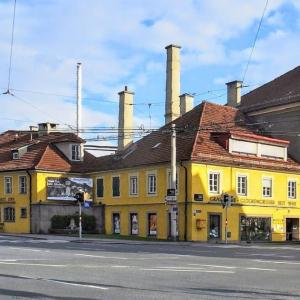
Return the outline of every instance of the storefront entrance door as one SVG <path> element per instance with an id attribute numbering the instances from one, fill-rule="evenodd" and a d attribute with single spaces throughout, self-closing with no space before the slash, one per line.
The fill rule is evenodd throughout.
<path id="1" fill-rule="evenodd" d="M 286 221 L 286 240 L 289 241 L 295 240 L 299 240 L 299 219 L 297 218 L 287 218 Z"/>
<path id="2" fill-rule="evenodd" d="M 212 214 L 210 215 L 209 216 L 209 239 L 220 239 L 221 237 L 221 216 L 217 214 Z"/>

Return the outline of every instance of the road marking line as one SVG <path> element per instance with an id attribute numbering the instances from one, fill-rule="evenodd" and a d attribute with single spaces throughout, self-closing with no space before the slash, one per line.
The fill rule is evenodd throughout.
<path id="1" fill-rule="evenodd" d="M 256 259 L 257 260 L 253 260 L 257 262 L 268 263 L 281 264 L 296 265 L 300 265 L 300 262 L 288 261 L 277 261 L 273 260 L 275 261 L 269 260 L 270 261 L 266 260 L 262 260 Z"/>
<path id="2" fill-rule="evenodd" d="M 74 254 L 77 256 L 82 256 L 87 257 L 98 258 L 113 259 L 127 260 L 129 258 L 122 257 L 106 256 L 91 255 L 85 254 Z"/>
<path id="3" fill-rule="evenodd" d="M 171 269 L 153 268 L 142 268 L 139 270 L 146 271 L 162 271 L 179 272 L 195 272 L 212 273 L 218 273 L 233 274 L 236 272 L 232 271 L 227 271 L 215 270 L 211 270 L 193 269 Z"/>
<path id="4" fill-rule="evenodd" d="M 44 281 L 53 282 L 61 284 L 74 286 L 83 287 L 93 288 L 95 289 L 108 290 L 109 288 L 101 286 L 98 286 L 90 284 L 89 285 L 76 283 L 67 282 L 63 282 L 58 280 L 48 279 L 41 279 Z"/>
<path id="5" fill-rule="evenodd" d="M 126 266 L 122 265 L 124 266 L 120 265 L 112 265 L 111 268 L 130 268 L 134 266 Z"/>
<path id="6" fill-rule="evenodd" d="M 51 267 L 67 267 L 67 265 L 56 265 L 44 264 L 40 264 L 26 263 L 10 262 L 4 262 L 0 261 L 0 264 L 11 265 L 17 265 L 32 266 L 36 266 Z"/>
<path id="7" fill-rule="evenodd" d="M 199 264 L 189 264 L 187 265 L 194 266 L 201 266 L 205 267 L 220 268 L 231 269 L 235 269 L 238 267 L 232 266 L 227 266 L 215 265 Z"/>
<path id="8" fill-rule="evenodd" d="M 278 270 L 274 269 L 270 269 L 262 268 L 251 267 L 249 268 L 245 268 L 248 270 L 254 270 L 267 271 L 271 271 L 275 272 Z"/>
<path id="9" fill-rule="evenodd" d="M 83 250 L 84 252 L 84 250 L 93 251 L 97 250 L 98 251 L 105 251 L 105 249 L 93 248 L 86 248 L 88 247 L 84 248 L 85 247 L 79 248 L 68 246 L 67 246 L 63 248 L 68 249 L 70 249 L 79 251 Z"/>

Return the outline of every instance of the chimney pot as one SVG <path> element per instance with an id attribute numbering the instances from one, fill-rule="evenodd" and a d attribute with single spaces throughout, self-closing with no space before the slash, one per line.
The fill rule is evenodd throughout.
<path id="1" fill-rule="evenodd" d="M 126 85 L 124 91 L 119 92 L 119 123 L 118 128 L 119 126 L 118 133 L 118 151 L 120 151 L 124 149 L 130 145 L 133 141 L 133 137 L 132 139 L 131 134 L 129 131 L 132 130 L 133 122 L 133 99 L 134 93 L 128 90 L 127 86 Z"/>
<path id="2" fill-rule="evenodd" d="M 188 112 L 189 111 L 193 109 L 194 103 L 194 97 L 193 95 L 188 93 L 183 93 L 185 94 L 180 95 L 180 114 L 181 116 Z"/>
<path id="3" fill-rule="evenodd" d="M 242 81 L 235 80 L 237 81 L 234 81 L 226 83 L 227 87 L 227 105 L 233 107 L 238 107 L 241 103 L 241 93 Z"/>

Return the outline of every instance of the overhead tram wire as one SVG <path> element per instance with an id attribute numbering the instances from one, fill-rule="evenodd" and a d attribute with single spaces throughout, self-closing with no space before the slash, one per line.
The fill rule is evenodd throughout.
<path id="1" fill-rule="evenodd" d="M 16 4 L 16 0 L 14 0 L 13 18 L 12 25 L 11 39 L 10 48 L 9 64 L 8 75 L 8 79 L 7 90 L 2 94 L 7 94 L 7 95 L 11 94 L 10 89 L 11 78 L 12 64 L 13 51 L 14 39 L 15 22 Z"/>
<path id="2" fill-rule="evenodd" d="M 267 9 L 268 3 L 269 0 L 266 0 L 266 1 L 261 18 L 259 24 L 254 40 L 250 54 L 244 72 L 242 79 L 242 86 L 245 79 L 246 75 L 248 71 L 249 65 L 251 61 L 252 57 L 258 37 L 261 27 L 265 14 Z"/>

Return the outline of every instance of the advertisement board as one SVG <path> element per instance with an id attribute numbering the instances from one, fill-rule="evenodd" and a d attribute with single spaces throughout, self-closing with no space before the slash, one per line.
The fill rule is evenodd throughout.
<path id="1" fill-rule="evenodd" d="M 80 191 L 84 192 L 84 199 L 88 201 L 92 201 L 93 183 L 93 178 L 85 178 L 63 177 L 57 178 L 51 177 L 47 177 L 47 200 L 56 200 L 75 201 L 74 197 L 76 193 Z"/>

